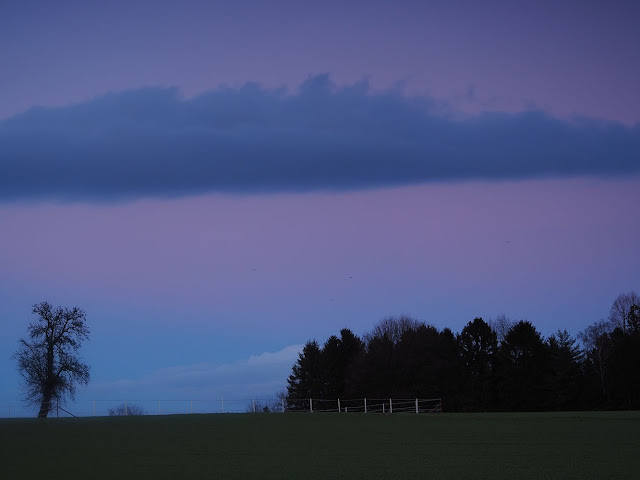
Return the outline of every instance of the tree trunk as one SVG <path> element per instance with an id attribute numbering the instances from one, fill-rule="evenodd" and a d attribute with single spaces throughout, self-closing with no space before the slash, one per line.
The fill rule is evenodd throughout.
<path id="1" fill-rule="evenodd" d="M 52 406 L 51 401 L 53 395 L 54 387 L 54 343 L 48 339 L 47 358 L 47 375 L 44 392 L 42 398 L 40 409 L 38 414 L 38 418 L 46 418 Z"/>
<path id="2" fill-rule="evenodd" d="M 39 412 L 38 414 L 38 418 L 46 418 L 51 408 L 51 398 L 52 398 L 51 394 L 48 393 L 43 396 Z"/>

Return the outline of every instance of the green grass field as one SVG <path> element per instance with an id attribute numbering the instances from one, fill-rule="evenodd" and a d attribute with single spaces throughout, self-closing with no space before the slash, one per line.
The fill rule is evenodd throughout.
<path id="1" fill-rule="evenodd" d="M 163 478 L 276 479 L 458 479 L 462 478 L 513 479 L 570 479 L 640 478 L 640 412 L 589 412 L 583 413 L 416 414 L 229 414 L 60 419 L 0 419 L 0 478 L 83 479 Z"/>

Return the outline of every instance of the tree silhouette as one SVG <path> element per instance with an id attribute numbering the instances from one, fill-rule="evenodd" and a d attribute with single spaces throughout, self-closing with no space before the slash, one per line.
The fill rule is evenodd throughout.
<path id="1" fill-rule="evenodd" d="M 368 344 L 373 338 L 378 338 L 387 337 L 388 340 L 394 344 L 398 344 L 404 333 L 410 330 L 415 330 L 424 323 L 405 315 L 401 315 L 398 317 L 393 316 L 382 318 L 374 327 L 371 332 L 365 335 L 365 340 Z"/>
<path id="2" fill-rule="evenodd" d="M 144 410 L 140 405 L 123 403 L 114 408 L 108 410 L 108 416 L 137 416 L 146 415 Z"/>
<path id="3" fill-rule="evenodd" d="M 611 323 L 603 320 L 588 326 L 584 331 L 580 332 L 579 337 L 584 347 L 586 357 L 585 362 L 585 370 L 596 378 L 596 382 L 600 391 L 598 396 L 601 402 L 607 402 L 608 392 L 609 362 L 612 349 L 610 334 L 613 329 Z"/>
<path id="4" fill-rule="evenodd" d="M 20 339 L 18 351 L 13 355 L 17 362 L 19 371 L 23 381 L 22 386 L 25 392 L 24 401 L 34 405 L 40 405 L 38 417 L 46 417 L 51 409 L 53 401 L 65 401 L 66 397 L 74 398 L 77 384 L 87 385 L 89 378 L 89 367 L 80 360 L 78 351 L 83 341 L 89 339 L 89 330 L 86 324 L 85 312 L 76 307 L 70 309 L 59 307 L 54 308 L 47 302 L 42 302 L 33 306 L 32 314 L 37 315 L 36 320 L 28 325 L 28 339 Z"/>
<path id="5" fill-rule="evenodd" d="M 609 321 L 614 325 L 612 326 L 620 328 L 625 332 L 629 330 L 638 330 L 640 326 L 638 324 L 640 319 L 638 317 L 639 313 L 640 297 L 636 292 L 632 291 L 619 295 L 614 301 L 610 310 Z"/>
<path id="6" fill-rule="evenodd" d="M 394 349 L 392 360 L 393 372 L 393 382 L 391 395 L 403 398 L 422 396 L 436 397 L 440 389 L 438 374 L 440 370 L 439 332 L 434 326 L 420 324 L 417 328 L 405 330 Z"/>
<path id="7" fill-rule="evenodd" d="M 406 390 L 406 382 L 403 378 L 402 370 L 406 370 L 402 356 L 398 351 L 398 346 L 404 339 L 405 345 L 419 328 L 424 327 L 424 323 L 404 315 L 397 317 L 387 317 L 382 319 L 373 327 L 372 331 L 364 336 L 366 345 L 365 352 L 360 358 L 355 368 L 356 372 L 356 391 L 379 398 L 385 398 Z"/>
<path id="8" fill-rule="evenodd" d="M 549 353 L 550 369 L 548 376 L 548 381 L 552 395 L 551 408 L 558 410 L 577 409 L 580 405 L 581 378 L 582 374 L 581 363 L 583 359 L 583 353 L 576 343 L 576 339 L 570 336 L 567 330 L 559 330 L 547 339 Z"/>
<path id="9" fill-rule="evenodd" d="M 323 382 L 323 396 L 327 398 L 344 398 L 348 379 L 351 373 L 351 366 L 357 356 L 358 356 L 364 351 L 364 345 L 362 341 L 348 329 L 341 329 L 340 338 L 332 335 L 325 343 L 322 350 Z"/>
<path id="10" fill-rule="evenodd" d="M 504 314 L 500 314 L 495 318 L 490 320 L 489 324 L 492 329 L 496 334 L 499 345 L 503 342 L 506 336 L 511 329 L 516 323 L 510 319 Z"/>
<path id="11" fill-rule="evenodd" d="M 466 396 L 465 401 L 466 407 L 473 410 L 484 410 L 492 407 L 493 399 L 493 377 L 498 347 L 497 333 L 481 318 L 476 318 L 464 327 L 458 337 L 458 343 L 459 353 L 463 364 L 465 375 Z"/>
<path id="12" fill-rule="evenodd" d="M 529 321 L 513 322 L 503 315 L 488 323 L 478 317 L 467 324 L 457 336 L 447 328 L 440 331 L 435 327 L 407 316 L 387 317 L 378 322 L 362 341 L 348 329 L 343 329 L 339 336 L 330 336 L 321 349 L 316 341 L 307 343 L 289 378 L 289 408 L 298 408 L 293 399 L 323 398 L 328 399 L 370 398 L 443 398 L 448 411 L 509 410 L 566 410 L 603 408 L 640 409 L 640 298 L 633 292 L 616 297 L 609 320 L 596 322 L 579 334 L 581 345 L 565 330 L 560 329 L 545 340 Z M 300 408 L 309 409 L 308 401 L 299 403 Z"/>
<path id="13" fill-rule="evenodd" d="M 306 343 L 296 363 L 292 369 L 292 373 L 288 379 L 288 386 L 287 390 L 288 398 L 288 408 L 293 410 L 298 409 L 304 409 L 308 408 L 308 403 L 305 407 L 304 400 L 315 397 L 321 396 L 323 388 L 323 378 L 325 375 L 323 371 L 322 356 L 322 352 L 316 340 L 311 340 Z"/>
<path id="14" fill-rule="evenodd" d="M 547 399 L 545 381 L 545 374 L 548 367 L 544 342 L 539 333 L 529 321 L 519 321 L 511 329 L 500 346 L 499 355 L 500 359 L 499 368 L 502 399 L 502 405 L 513 411 L 532 410 L 539 410 L 546 406 L 542 403 Z"/>
<path id="15" fill-rule="evenodd" d="M 640 409 L 640 331 L 628 328 L 624 330 L 619 327 L 609 334 L 611 349 L 609 357 L 609 407 L 627 409 Z"/>

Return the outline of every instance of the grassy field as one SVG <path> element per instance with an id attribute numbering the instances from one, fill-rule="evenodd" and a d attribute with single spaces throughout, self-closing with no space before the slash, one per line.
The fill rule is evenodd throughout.
<path id="1" fill-rule="evenodd" d="M 640 412 L 582 413 L 414 414 L 381 415 L 376 414 L 231 414 L 59 419 L 0 419 L 0 479 L 32 478 L 51 479 L 139 478 L 300 479 L 456 479 L 464 478 L 511 479 L 570 479 L 640 478 Z"/>

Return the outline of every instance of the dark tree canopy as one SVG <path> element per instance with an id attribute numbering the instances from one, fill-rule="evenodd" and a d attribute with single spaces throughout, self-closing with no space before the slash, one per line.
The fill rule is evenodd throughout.
<path id="1" fill-rule="evenodd" d="M 294 399 L 289 402 L 289 408 L 295 409 L 300 406 L 298 400 L 305 400 L 309 398 L 339 398 L 348 393 L 347 388 L 350 379 L 353 375 L 351 370 L 356 360 L 364 350 L 364 343 L 347 328 L 341 330 L 340 337 L 330 336 L 322 348 L 315 340 L 307 342 L 299 356 L 298 360 L 292 369 L 292 373 L 288 378 L 287 398 Z"/>
<path id="2" fill-rule="evenodd" d="M 497 333 L 481 318 L 476 318 L 464 327 L 458 338 L 460 353 L 467 373 L 471 378 L 484 380 L 493 370 L 498 346 Z"/>
<path id="3" fill-rule="evenodd" d="M 511 411 L 541 409 L 540 400 L 544 386 L 543 381 L 547 358 L 544 343 L 539 333 L 529 321 L 519 321 L 511 329 L 500 347 L 498 369 L 498 378 L 501 386 L 500 390 L 502 395 L 501 403 L 508 407 Z"/>
<path id="4" fill-rule="evenodd" d="M 551 397 L 553 401 L 549 406 L 555 410 L 575 410 L 581 408 L 582 370 L 582 364 L 584 356 L 575 338 L 571 337 L 567 330 L 559 330 L 549 337 L 547 343 L 550 369 L 547 373 L 547 382 L 550 390 L 553 394 Z"/>
<path id="5" fill-rule="evenodd" d="M 640 409 L 640 297 L 635 291 L 616 297 L 608 320 L 593 323 L 579 334 L 580 343 L 563 328 L 545 339 L 530 321 L 513 322 L 503 315 L 490 322 L 477 318 L 467 324 L 457 336 L 447 328 L 441 330 L 407 316 L 387 317 L 376 324 L 361 340 L 348 330 L 343 330 L 340 337 L 331 336 L 322 347 L 315 341 L 307 344 L 289 379 L 288 408 L 296 408 L 296 399 L 307 399 L 390 398 L 442 398 L 448 411 L 626 409 Z"/>
<path id="6" fill-rule="evenodd" d="M 610 339 L 610 335 L 612 328 L 610 323 L 602 320 L 590 325 L 578 335 L 585 349 L 586 361 L 585 369 L 591 374 L 592 381 L 597 379 L 601 397 L 604 398 L 607 394 L 607 378 L 609 357 L 612 349 Z"/>
<path id="7" fill-rule="evenodd" d="M 346 390 L 348 380 L 350 376 L 350 366 L 357 357 L 364 349 L 364 343 L 348 329 L 345 328 L 340 331 L 340 338 L 332 336 L 326 341 L 322 349 L 323 381 L 323 395 L 330 398 L 344 397 Z"/>
<path id="8" fill-rule="evenodd" d="M 53 307 L 47 302 L 42 302 L 33 306 L 32 313 L 37 317 L 28 327 L 28 337 L 19 340 L 19 347 L 14 357 L 17 361 L 19 372 L 22 378 L 22 386 L 24 390 L 24 401 L 34 405 L 40 405 L 38 417 L 46 417 L 55 401 L 64 402 L 67 397 L 74 398 L 77 384 L 86 385 L 89 381 L 89 367 L 81 361 L 78 351 L 84 341 L 89 339 L 89 332 L 84 311 L 76 307 L 72 308 Z"/>
<path id="9" fill-rule="evenodd" d="M 288 382 L 288 393 L 289 397 L 298 400 L 306 399 L 322 395 L 323 389 L 323 379 L 322 352 L 317 342 L 314 340 L 307 342 L 299 356 L 298 360 L 292 369 L 292 373 L 289 377 Z M 290 408 L 295 408 L 299 405 L 290 405 Z"/>
<path id="10" fill-rule="evenodd" d="M 482 410 L 490 408 L 495 402 L 494 396 L 495 388 L 494 375 L 498 350 L 498 334 L 481 318 L 476 318 L 466 325 L 458 336 L 458 347 L 464 373 L 465 390 L 470 393 L 462 399 L 465 410 Z"/>

